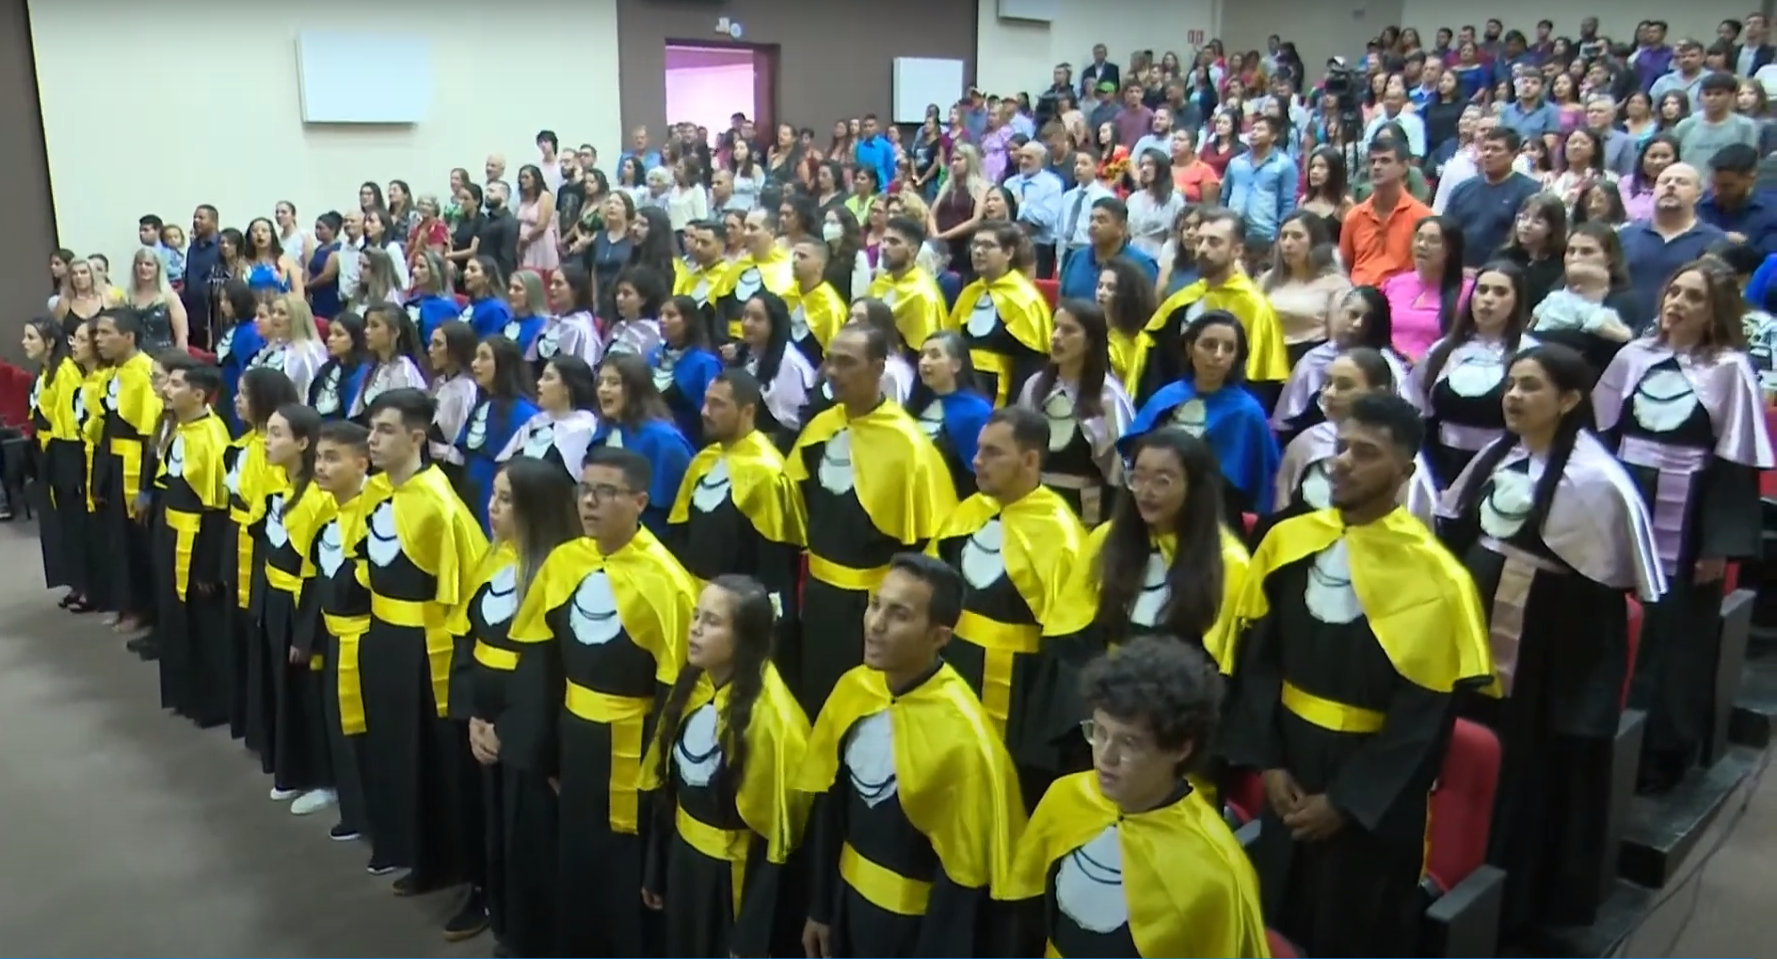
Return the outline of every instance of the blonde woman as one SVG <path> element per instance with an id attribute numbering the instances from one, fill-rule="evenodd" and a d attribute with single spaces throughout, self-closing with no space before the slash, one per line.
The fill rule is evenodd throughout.
<path id="1" fill-rule="evenodd" d="M 249 362 L 249 367 L 267 367 L 283 371 L 295 387 L 297 396 L 306 396 L 317 373 L 328 358 L 327 346 L 319 335 L 313 315 L 307 302 L 300 294 L 290 293 L 277 296 L 271 300 L 266 322 L 266 346 Z"/>
<path id="2" fill-rule="evenodd" d="M 140 348 L 153 355 L 170 348 L 186 349 L 188 341 L 188 324 L 186 311 L 180 299 L 173 291 L 161 257 L 151 248 L 141 246 L 133 257 L 129 286 L 124 295 L 124 302 L 138 311 L 142 324 Z"/>
<path id="3" fill-rule="evenodd" d="M 109 259 L 105 254 L 99 253 L 89 255 L 88 260 L 93 273 L 95 284 L 113 304 L 122 302 L 122 292 L 111 280 L 109 276 Z"/>
<path id="4" fill-rule="evenodd" d="M 980 153 L 973 144 L 959 144 L 953 149 L 946 180 L 930 212 L 928 231 L 932 239 L 949 246 L 951 262 L 961 265 L 970 264 L 968 244 L 985 214 L 985 200 L 991 184 L 985 175 Z"/>
<path id="5" fill-rule="evenodd" d="M 392 252 L 393 244 L 389 247 L 366 246 L 360 253 L 359 284 L 347 305 L 349 309 L 362 315 L 367 313 L 370 308 L 384 303 L 401 305 L 403 294 L 400 275 Z"/>
<path id="6" fill-rule="evenodd" d="M 95 318 L 100 311 L 117 302 L 97 280 L 90 261 L 81 257 L 70 261 L 62 278 L 61 289 L 54 303 L 54 316 L 66 332 L 71 334 L 73 329 Z"/>

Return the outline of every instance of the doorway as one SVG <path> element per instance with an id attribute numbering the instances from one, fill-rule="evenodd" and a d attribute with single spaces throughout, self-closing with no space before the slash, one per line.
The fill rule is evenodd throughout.
<path id="1" fill-rule="evenodd" d="M 775 110 L 776 47 L 739 44 L 704 44 L 668 42 L 665 48 L 666 122 L 672 124 L 687 122 L 703 126 L 716 135 L 730 128 L 732 114 L 741 113 L 753 120 L 760 131 L 771 129 Z"/>

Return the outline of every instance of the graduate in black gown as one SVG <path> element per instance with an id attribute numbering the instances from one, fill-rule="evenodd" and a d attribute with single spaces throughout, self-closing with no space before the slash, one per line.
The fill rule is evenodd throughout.
<path id="1" fill-rule="evenodd" d="M 316 575 L 309 587 L 316 591 L 320 622 L 316 649 L 323 662 L 321 700 L 326 725 L 328 749 L 338 801 L 338 820 L 328 835 L 335 841 L 352 841 L 368 833 L 368 815 L 357 745 L 365 730 L 363 691 L 359 670 L 361 640 L 369 626 L 369 595 L 356 579 L 356 564 L 350 557 L 359 553 L 366 529 L 364 488 L 369 467 L 368 429 L 347 419 L 324 422 L 319 430 L 314 481 L 333 498 L 335 512 L 316 537 L 311 553 Z"/>
<path id="2" fill-rule="evenodd" d="M 779 637 L 794 637 L 802 550 L 806 534 L 803 504 L 787 474 L 785 458 L 767 435 L 757 430 L 755 416 L 764 398 L 757 379 L 742 369 L 731 369 L 721 374 L 706 392 L 702 417 L 710 444 L 693 458 L 670 511 L 667 542 L 688 572 L 705 583 L 723 574 L 751 575 L 766 587 L 779 614 L 776 630 Z M 795 666 L 778 659 L 779 667 L 793 676 Z M 783 643 L 775 654 L 783 657 L 789 643 Z"/>
<path id="3" fill-rule="evenodd" d="M 273 781 L 271 799 L 290 802 L 293 815 L 310 815 L 336 802 L 320 686 L 324 664 L 315 640 L 320 627 L 319 591 L 311 586 L 317 572 L 313 559 L 313 544 L 338 508 L 334 498 L 312 480 L 322 414 L 302 404 L 285 404 L 268 419 L 266 430 L 266 460 L 285 473 L 284 487 L 270 491 L 257 550 L 265 557 L 265 588 L 258 596 L 253 610 L 266 667 L 263 686 L 248 691 L 270 693 L 264 709 L 272 718 L 269 756 Z"/>
<path id="4" fill-rule="evenodd" d="M 162 391 L 176 424 L 157 478 L 162 504 L 153 536 L 153 562 L 163 575 L 159 577 L 157 640 L 161 684 L 169 708 L 204 728 L 222 724 L 227 718 L 229 675 L 226 653 L 229 599 L 219 586 L 221 562 L 229 544 L 226 532 L 228 499 L 224 453 L 230 442 L 226 425 L 208 404 L 222 384 L 219 369 L 175 354 L 167 358 L 168 375 Z"/>
<path id="5" fill-rule="evenodd" d="M 1224 691 L 1220 670 L 1197 645 L 1164 635 L 1149 635 L 1099 657 L 1086 669 L 1080 694 L 1092 712 L 1078 727 L 1091 751 L 1093 768 L 1058 779 L 1046 792 L 1018 844 L 1011 877 L 1002 897 L 1030 904 L 1020 912 L 1019 948 L 1008 955 L 1068 957 L 1270 957 L 1254 868 L 1215 805 L 1200 801 L 1188 776 L 1201 768 L 1219 728 Z"/>
<path id="6" fill-rule="evenodd" d="M 1054 326 L 1048 302 L 1028 277 L 1017 269 L 1013 257 L 1025 237 L 1020 225 L 1001 221 L 981 223 L 970 242 L 971 258 L 977 279 L 961 291 L 951 312 L 948 327 L 964 334 L 984 392 L 997 408 L 1015 401 L 1018 387 L 1037 373 L 1048 357 Z"/>
<path id="7" fill-rule="evenodd" d="M 465 880 L 461 798 L 462 764 L 469 762 L 466 728 L 449 720 L 449 679 L 454 646 L 448 620 L 468 593 L 470 577 L 487 547 L 486 535 L 443 473 L 423 460 L 434 409 L 432 398 L 418 389 L 402 388 L 382 393 L 369 407 L 371 463 L 381 471 L 371 478 L 364 493 L 367 531 L 354 557 L 356 581 L 370 592 L 370 620 L 358 651 L 365 729 L 360 744 L 373 852 L 369 868 L 374 875 L 405 867 L 410 871 L 393 882 L 396 895 L 417 895 Z"/>
<path id="8" fill-rule="evenodd" d="M 1017 405 L 995 411 L 980 434 L 975 466 L 981 491 L 960 504 L 940 528 L 926 552 L 960 570 L 966 588 L 962 614 L 944 660 L 976 690 L 996 732 L 1001 735 L 1018 766 L 1025 795 L 1033 801 L 1062 768 L 1048 737 L 1048 718 L 1054 709 L 1045 684 L 1046 639 L 1057 629 L 1070 629 L 1071 619 L 1063 610 L 1087 534 L 1067 499 L 1043 483 L 1044 457 L 1049 445 L 1049 423 L 1041 413 Z"/>
<path id="9" fill-rule="evenodd" d="M 70 358 L 67 338 L 61 334 L 59 324 L 50 319 L 34 319 L 25 325 L 21 341 L 27 359 L 37 367 L 28 398 L 28 413 L 33 433 L 30 444 L 19 448 L 27 453 L 29 462 L 21 464 L 29 481 L 28 498 L 37 519 L 44 578 L 47 589 L 67 588 L 60 605 L 66 609 L 74 597 L 74 576 L 66 549 L 66 538 L 62 529 L 63 513 L 57 509 L 57 477 L 51 457 L 52 444 L 66 424 L 62 399 L 69 389 L 79 389 L 80 371 Z"/>
<path id="10" fill-rule="evenodd" d="M 91 562 L 88 535 L 89 517 L 87 479 L 88 461 L 83 430 L 91 418 L 85 395 L 88 370 L 94 363 L 92 343 L 84 328 L 71 338 L 62 335 L 60 324 L 50 321 L 37 323 L 39 340 L 48 346 L 40 362 L 47 369 L 53 361 L 55 372 L 39 392 L 38 405 L 49 425 L 38 437 L 44 441 L 43 468 L 39 481 L 46 487 L 50 506 L 56 517 L 42 532 L 47 536 L 52 530 L 58 541 L 52 552 L 58 555 L 69 591 L 61 601 L 62 607 L 76 612 L 87 611 Z"/>
<path id="11" fill-rule="evenodd" d="M 1614 747 L 1628 667 L 1625 591 L 1652 605 L 1666 589 L 1640 493 L 1609 451 L 1591 432 L 1590 388 L 1594 373 L 1582 355 L 1566 346 L 1544 345 L 1520 352 L 1506 370 L 1504 412 L 1508 433 L 1476 457 L 1443 498 L 1438 532 L 1471 572 L 1489 614 L 1490 637 L 1503 697 L 1472 699 L 1473 714 L 1499 732 L 1503 755 L 1488 859 L 1508 876 L 1505 927 L 1508 936 L 1533 922 L 1590 926 L 1616 855 L 1607 847 Z"/>
<path id="12" fill-rule="evenodd" d="M 484 816 L 479 825 L 486 851 L 480 884 L 485 914 L 501 947 L 513 957 L 550 956 L 555 931 L 556 795 L 547 777 L 502 761 L 501 738 L 512 703 L 509 688 L 519 660 L 519 648 L 506 636 L 525 592 L 552 550 L 580 534 L 574 483 L 551 463 L 522 457 L 504 464 L 495 478 L 488 513 L 494 539 L 475 572 L 466 601 L 458 607 L 450 630 L 466 644 L 453 663 L 453 711 L 467 720 L 471 751 L 479 766 Z"/>
<path id="13" fill-rule="evenodd" d="M 807 955 L 832 957 L 1009 955 L 1010 911 L 993 901 L 1008 888 L 1013 848 L 1027 818 L 1013 763 L 974 692 L 941 657 L 963 612 L 965 586 L 961 575 L 936 557 L 898 553 L 864 614 L 865 662 L 842 676 L 815 724 L 796 789 L 817 794 L 809 853 L 813 892 L 802 940 Z"/>
<path id="14" fill-rule="evenodd" d="M 1267 801 L 1253 858 L 1261 879 L 1267 920 L 1311 956 L 1382 957 L 1418 955 L 1429 795 L 1441 767 L 1459 696 L 1495 682 L 1483 611 L 1468 573 L 1421 522 L 1396 505 L 1399 487 L 1410 478 L 1424 424 L 1412 404 L 1392 395 L 1368 395 L 1356 401 L 1340 432 L 1341 451 L 1332 467 L 1334 508 L 1294 517 L 1275 526 L 1256 552 L 1236 616 L 1253 626 L 1239 642 L 1239 678 L 1224 749 L 1230 763 L 1262 771 Z"/>
<path id="15" fill-rule="evenodd" d="M 244 372 L 233 400 L 235 415 L 246 429 L 223 454 L 227 469 L 225 484 L 229 492 L 229 531 L 233 549 L 223 546 L 221 578 L 227 594 L 231 596 L 227 650 L 231 658 L 230 732 L 261 757 L 263 769 L 268 775 L 269 719 L 248 705 L 265 703 L 263 696 L 250 698 L 249 691 L 258 688 L 267 671 L 264 643 L 258 642 L 252 611 L 254 596 L 264 588 L 264 554 L 257 548 L 269 494 L 284 485 L 283 471 L 269 464 L 265 455 L 265 426 L 271 415 L 282 406 L 299 401 L 294 384 L 281 370 L 258 366 Z"/>
<path id="16" fill-rule="evenodd" d="M 959 501 L 973 495 L 977 489 L 974 473 L 974 460 L 979 434 L 994 406 L 979 390 L 966 342 L 956 331 L 943 330 L 929 336 L 919 351 L 917 381 L 911 388 L 905 405 L 923 432 L 932 439 L 948 469 Z"/>
<path id="17" fill-rule="evenodd" d="M 1662 600 L 1647 609 L 1630 704 L 1649 711 L 1638 788 L 1656 793 L 1674 787 L 1697 758 L 1713 711 L 1715 663 L 1720 641 L 1719 619 L 1727 563 L 1760 554 L 1759 473 L 1775 463 L 1757 379 L 1744 349 L 1743 302 L 1733 278 L 1714 261 L 1706 260 L 1681 268 L 1662 291 L 1658 316 L 1649 334 L 1621 348 L 1592 391 L 1599 432 L 1615 449 L 1651 513 L 1656 550 L 1669 587 Z"/>
<path id="18" fill-rule="evenodd" d="M 164 408 L 153 382 L 153 360 L 137 346 L 142 329 L 139 315 L 132 309 L 118 308 L 103 311 L 93 324 L 94 341 L 99 353 L 113 366 L 103 401 L 102 442 L 94 461 L 100 496 L 98 533 L 112 546 L 98 554 L 96 583 L 103 583 L 107 607 L 118 614 L 117 631 L 134 634 L 151 621 L 153 613 L 152 564 L 149 557 L 148 486 L 153 475 L 152 446 Z"/>
<path id="19" fill-rule="evenodd" d="M 641 523 L 652 479 L 648 459 L 633 450 L 600 446 L 589 452 L 580 478 L 580 520 L 590 535 L 556 548 L 537 573 L 511 626 L 508 638 L 520 652 L 505 727 L 499 730 L 502 761 L 555 782 L 560 798 L 557 838 L 557 932 L 550 956 L 634 956 L 650 954 L 641 898 L 648 818 L 641 789 L 642 757 L 660 704 L 681 670 L 698 586 L 672 555 Z"/>
<path id="20" fill-rule="evenodd" d="M 742 338 L 723 349 L 737 350 L 736 359 L 761 385 L 762 401 L 756 413 L 756 426 L 781 449 L 787 450 L 792 446 L 805 418 L 805 410 L 818 386 L 815 371 L 803 349 L 798 347 L 790 309 L 782 298 L 771 292 L 761 290 L 742 304 L 740 314 Z M 842 314 L 833 320 L 835 329 L 845 320 Z"/>
<path id="21" fill-rule="evenodd" d="M 955 487 L 942 457 L 910 415 L 883 395 L 883 371 L 891 346 L 887 334 L 878 327 L 852 322 L 829 345 L 824 369 L 838 403 L 809 420 L 788 458 L 787 473 L 797 488 L 807 518 L 809 575 L 803 590 L 800 638 L 786 661 L 798 665 L 800 675 L 790 681 L 806 711 L 817 712 L 837 679 L 863 660 L 861 625 L 870 594 L 886 576 L 889 559 L 897 552 L 924 547 L 956 506 Z"/>
<path id="22" fill-rule="evenodd" d="M 643 769 L 643 788 L 658 791 L 642 896 L 647 907 L 665 912 L 665 955 L 702 957 L 794 955 L 804 912 L 793 878 L 792 855 L 803 840 L 813 796 L 791 788 L 804 763 L 810 723 L 771 661 L 776 601 L 762 584 L 744 576 L 722 575 L 703 588 L 687 639 L 687 663 L 667 700 Z"/>

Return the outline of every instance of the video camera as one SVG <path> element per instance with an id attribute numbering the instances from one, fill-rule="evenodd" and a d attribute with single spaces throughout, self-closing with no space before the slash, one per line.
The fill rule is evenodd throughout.
<path id="1" fill-rule="evenodd" d="M 1335 98 L 1337 105 L 1337 112 L 1341 117 L 1361 115 L 1359 97 L 1362 81 L 1360 74 L 1346 64 L 1343 58 L 1334 58 L 1327 64 L 1327 71 L 1323 86 L 1324 93 Z"/>

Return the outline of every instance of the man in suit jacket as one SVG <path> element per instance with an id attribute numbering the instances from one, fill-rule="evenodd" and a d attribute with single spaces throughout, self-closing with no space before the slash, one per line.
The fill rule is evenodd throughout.
<path id="1" fill-rule="evenodd" d="M 1772 63 L 1777 57 L 1777 47 L 1769 42 L 1768 22 L 1764 14 L 1754 13 L 1747 16 L 1744 26 L 1743 43 L 1734 49 L 1734 59 L 1730 65 L 1736 73 L 1744 77 L 1750 77 L 1761 68 Z"/>
<path id="2" fill-rule="evenodd" d="M 1120 71 L 1116 63 L 1108 61 L 1108 48 L 1103 44 L 1096 44 L 1092 51 L 1092 62 L 1081 72 L 1080 87 L 1082 102 L 1102 83 L 1111 83 L 1120 88 Z"/>

